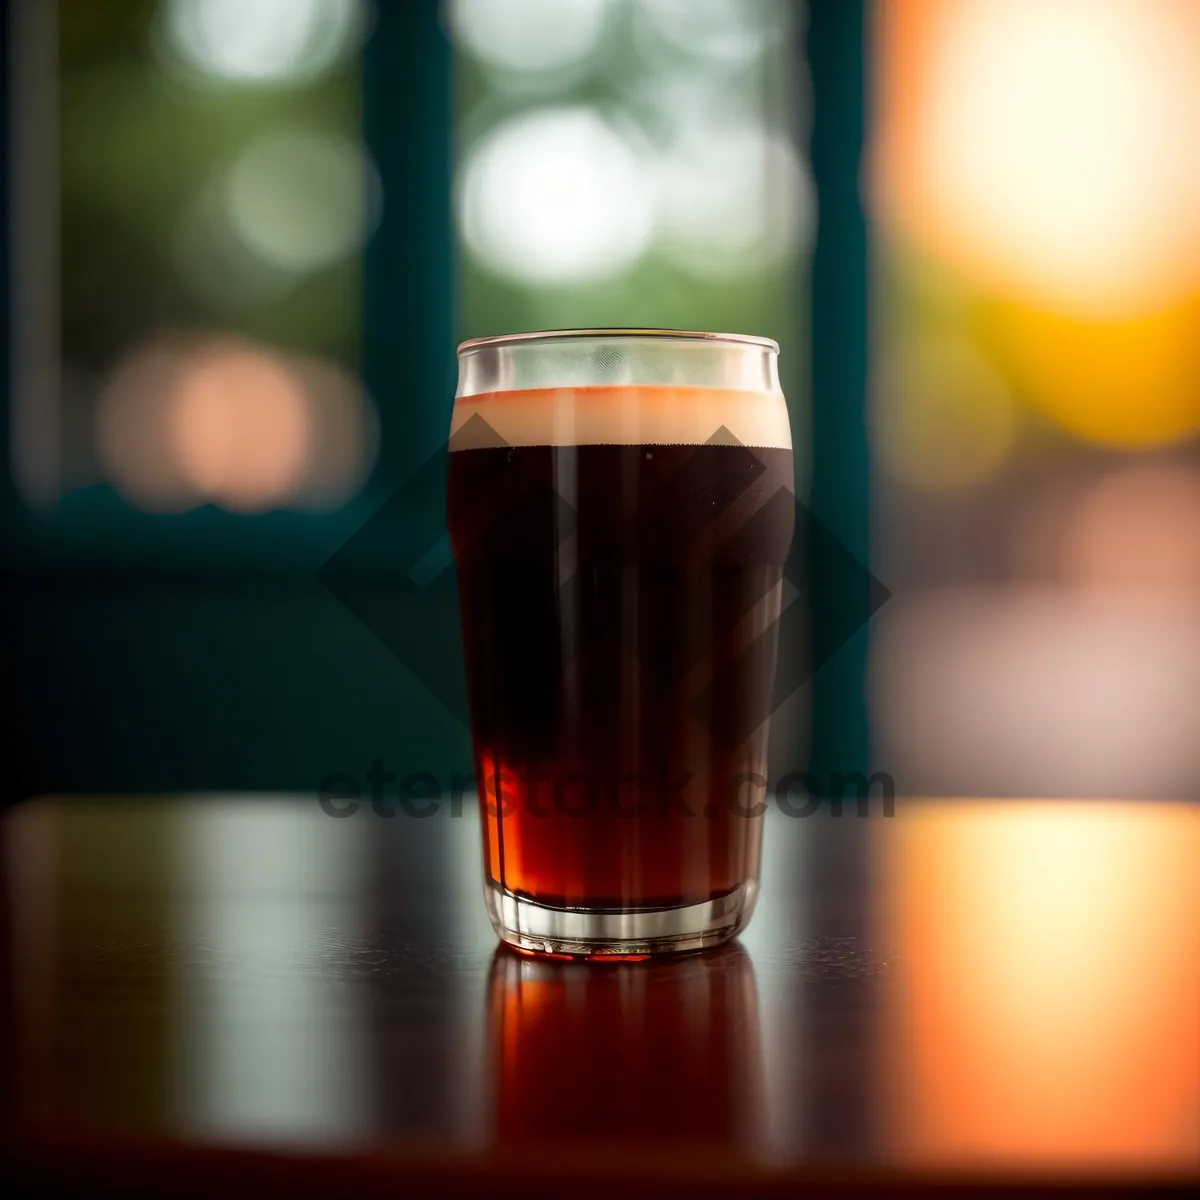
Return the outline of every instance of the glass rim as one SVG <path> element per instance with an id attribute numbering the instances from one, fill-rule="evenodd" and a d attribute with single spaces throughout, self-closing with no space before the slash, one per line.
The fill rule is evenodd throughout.
<path id="1" fill-rule="evenodd" d="M 456 349 L 459 356 L 477 349 L 523 343 L 551 342 L 585 338 L 622 340 L 647 339 L 670 341 L 713 343 L 756 346 L 779 354 L 779 345 L 774 339 L 755 335 L 654 328 L 620 327 L 595 327 L 587 328 L 534 331 L 471 338 L 460 343 Z"/>

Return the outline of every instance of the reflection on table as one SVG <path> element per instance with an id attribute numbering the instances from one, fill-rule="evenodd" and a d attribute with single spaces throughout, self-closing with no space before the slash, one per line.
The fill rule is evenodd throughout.
<path id="1" fill-rule="evenodd" d="M 495 1136 L 500 1140 L 531 1144 L 550 1138 L 679 1141 L 739 1148 L 758 1123 L 761 1088 L 760 1040 L 753 968 L 744 948 L 736 944 L 705 954 L 647 963 L 640 970 L 608 964 L 564 963 L 537 959 L 498 949 L 491 972 L 489 1029 L 492 1058 Z"/>
<path id="2" fill-rule="evenodd" d="M 0 826 L 11 935 L 5 945 L 5 1101 L 11 1130 L 87 1129 L 217 1145 L 362 1151 L 431 1144 L 461 1153 L 585 1142 L 685 1149 L 780 1170 L 830 1162 L 924 1170 L 1188 1172 L 1200 1162 L 1200 805 L 943 801 L 899 804 L 894 819 L 770 814 L 760 909 L 741 943 L 704 955 L 626 965 L 555 962 L 497 949 L 481 904 L 477 820 L 331 820 L 306 798 L 261 797 L 148 801 L 42 800 L 9 812 Z"/>
<path id="3" fill-rule="evenodd" d="M 885 1014 L 888 1031 L 880 1067 L 893 1087 L 884 1091 L 889 1152 L 902 1161 L 938 1165 L 968 1163 L 1119 1167 L 1149 1162 L 1195 1166 L 1200 1160 L 1200 823 L 1195 809 L 1162 805 L 1044 804 L 1010 801 L 966 806 L 926 805 L 910 808 L 886 842 L 883 918 L 896 948 L 896 993 Z"/>

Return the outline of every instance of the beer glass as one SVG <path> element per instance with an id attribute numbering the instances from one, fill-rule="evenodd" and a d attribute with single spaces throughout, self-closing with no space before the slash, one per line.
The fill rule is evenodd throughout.
<path id="1" fill-rule="evenodd" d="M 729 939 L 746 925 L 755 904 L 766 793 L 767 742 L 784 566 L 795 520 L 789 415 L 778 383 L 777 344 L 765 338 L 663 330 L 597 329 L 520 334 L 471 340 L 459 346 L 459 380 L 449 443 L 448 516 L 457 569 L 477 780 L 483 818 L 486 903 L 499 937 L 524 950 L 589 957 L 693 950 Z"/>

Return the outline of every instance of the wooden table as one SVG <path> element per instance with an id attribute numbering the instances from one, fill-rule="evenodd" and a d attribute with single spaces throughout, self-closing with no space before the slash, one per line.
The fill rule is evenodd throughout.
<path id="1" fill-rule="evenodd" d="M 0 823 L 4 879 L 3 1136 L 7 1178 L 45 1189 L 134 1194 L 395 1194 L 480 1185 L 497 1194 L 590 1196 L 648 1187 L 664 1195 L 767 1195 L 881 1188 L 915 1193 L 953 1182 L 985 1190 L 1122 1190 L 1135 1183 L 1182 1191 L 1200 1178 L 1200 806 L 1066 802 L 904 802 L 892 817 L 823 814 L 802 820 L 769 813 L 760 908 L 740 944 L 672 961 L 617 965 L 546 962 L 499 949 L 481 907 L 479 828 L 469 804 L 461 816 L 328 818 L 312 797 L 44 799 L 10 811 Z"/>

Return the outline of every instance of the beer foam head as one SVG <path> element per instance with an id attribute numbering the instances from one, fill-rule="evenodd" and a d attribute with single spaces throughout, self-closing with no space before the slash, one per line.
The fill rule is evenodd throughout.
<path id="1" fill-rule="evenodd" d="M 450 434 L 450 451 L 511 446 L 664 445 L 742 444 L 749 447 L 792 449 L 786 402 L 781 392 L 694 387 L 641 385 L 567 387 L 485 392 L 456 399 Z"/>

